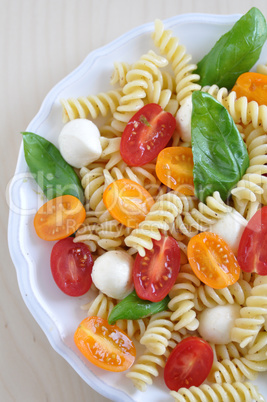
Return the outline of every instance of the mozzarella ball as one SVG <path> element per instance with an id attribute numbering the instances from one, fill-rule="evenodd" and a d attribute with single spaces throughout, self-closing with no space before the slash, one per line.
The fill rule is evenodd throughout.
<path id="1" fill-rule="evenodd" d="M 96 125 L 92 121 L 85 119 L 75 119 L 65 124 L 60 133 L 59 138 L 59 149 L 64 159 L 72 166 L 76 168 L 80 168 L 89 164 L 95 161 L 100 157 L 102 150 L 100 139 L 100 133 Z"/>
<path id="2" fill-rule="evenodd" d="M 186 97 L 181 104 L 181 106 L 178 110 L 177 114 L 176 115 L 176 127 L 178 131 L 180 134 L 181 139 L 185 142 L 191 142 L 191 127 L 192 105 L 192 95 Z"/>
<path id="3" fill-rule="evenodd" d="M 92 280 L 95 286 L 103 293 L 112 298 L 120 300 L 124 298 L 133 291 L 134 287 L 132 276 L 132 272 L 134 261 L 133 257 L 128 254 L 127 252 L 118 250 L 119 251 L 114 250 L 108 251 L 96 259 L 93 267 L 92 274 Z"/>
<path id="4" fill-rule="evenodd" d="M 231 248 L 235 255 L 237 255 L 239 245 L 242 234 L 248 222 L 243 216 L 233 209 L 232 211 L 226 214 L 209 228 L 209 231 L 214 233 L 220 236 Z"/>
<path id="5" fill-rule="evenodd" d="M 202 338 L 209 342 L 216 344 L 226 344 L 231 342 L 231 331 L 235 323 L 235 321 L 240 315 L 240 305 L 236 304 L 225 304 L 227 305 L 217 306 L 213 308 L 208 308 L 202 311 L 199 316 L 199 324 L 198 331 Z"/>

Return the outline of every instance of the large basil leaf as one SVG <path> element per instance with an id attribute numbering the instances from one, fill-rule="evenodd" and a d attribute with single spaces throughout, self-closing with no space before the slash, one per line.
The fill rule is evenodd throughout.
<path id="1" fill-rule="evenodd" d="M 199 84 L 203 86 L 216 84 L 220 87 L 224 87 L 231 89 L 239 75 L 250 70 L 259 58 L 262 48 L 267 38 L 267 27 L 265 18 L 259 9 L 253 7 L 235 23 L 231 30 L 222 36 L 216 43 L 209 53 L 198 63 L 198 67 L 195 72 L 200 75 L 200 79 Z"/>
<path id="2" fill-rule="evenodd" d="M 193 106 L 191 122 L 192 146 L 194 166 L 193 170 L 195 194 L 203 203 L 208 195 L 212 195 L 214 191 L 218 191 L 224 201 L 229 195 L 231 190 L 244 174 L 249 165 L 249 159 L 247 150 L 244 142 L 230 115 L 224 106 L 223 106 L 209 94 L 199 91 L 195 91 L 192 96 L 192 100 Z"/>
<path id="3" fill-rule="evenodd" d="M 23 132 L 24 153 L 26 161 L 33 176 L 40 187 L 48 199 L 51 199 L 65 194 L 76 196 L 83 204 L 84 196 L 83 190 L 79 178 L 72 167 L 64 160 L 59 150 L 50 142 L 44 138 L 36 134 L 29 132 Z"/>
<path id="4" fill-rule="evenodd" d="M 152 315 L 167 309 L 168 304 L 170 300 L 169 296 L 166 296 L 163 300 L 158 302 L 154 302 L 143 300 L 139 298 L 134 289 L 134 291 L 116 305 L 112 310 L 108 318 L 109 324 L 114 324 L 117 320 L 124 319 L 135 320 Z"/>

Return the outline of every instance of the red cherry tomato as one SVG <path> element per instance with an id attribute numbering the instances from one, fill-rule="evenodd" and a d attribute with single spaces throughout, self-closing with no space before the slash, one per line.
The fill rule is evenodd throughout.
<path id="1" fill-rule="evenodd" d="M 168 143 L 172 136 L 176 126 L 176 121 L 172 114 L 164 111 L 159 104 L 151 103 L 141 108 L 129 121 L 122 135 L 120 147 L 120 152 L 123 159 L 129 166 L 141 166 L 153 160 Z"/>
<path id="2" fill-rule="evenodd" d="M 237 258 L 239 263 L 242 270 L 246 272 L 255 272 L 260 275 L 267 275 L 267 246 L 266 248 L 267 241 L 267 206 L 265 206 L 257 211 L 249 221 L 243 232 L 239 245 L 238 254 Z"/>
<path id="3" fill-rule="evenodd" d="M 153 240 L 153 246 L 152 250 L 147 250 L 144 258 L 139 255 L 136 256 L 133 271 L 133 276 L 135 289 L 137 294 L 141 299 L 157 302 L 163 299 L 169 292 L 176 280 L 180 267 L 180 249 L 176 240 L 170 236 L 162 236 L 160 241 Z"/>
<path id="4" fill-rule="evenodd" d="M 64 293 L 70 296 L 80 296 L 86 293 L 90 289 L 92 282 L 91 274 L 93 265 L 93 258 L 87 245 L 83 243 L 74 243 L 72 236 L 58 241 L 53 247 L 50 260 L 51 271 L 56 284 Z"/>
<path id="5" fill-rule="evenodd" d="M 106 370 L 116 372 L 121 372 L 126 370 L 131 367 L 135 359 L 136 351 L 134 344 L 124 331 L 115 325 L 109 325 L 107 320 L 100 317 L 87 317 L 79 325 L 74 335 L 74 341 L 76 345 L 81 352 L 90 362 L 99 367 Z"/>
<path id="6" fill-rule="evenodd" d="M 189 337 L 182 340 L 172 351 L 168 359 L 164 369 L 164 378 L 166 386 L 171 390 L 176 391 L 183 387 L 188 389 L 192 386 L 200 386 L 208 376 L 212 366 L 213 360 L 213 351 L 210 345 L 202 339 L 197 337 Z"/>

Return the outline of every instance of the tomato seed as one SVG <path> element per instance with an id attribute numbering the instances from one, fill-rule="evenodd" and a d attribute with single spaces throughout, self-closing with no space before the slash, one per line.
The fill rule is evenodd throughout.
<path id="1" fill-rule="evenodd" d="M 168 276 L 164 275 L 163 278 L 166 282 L 168 280 Z"/>

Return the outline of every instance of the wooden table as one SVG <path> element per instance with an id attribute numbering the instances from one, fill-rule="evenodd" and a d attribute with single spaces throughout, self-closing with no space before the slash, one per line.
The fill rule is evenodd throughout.
<path id="1" fill-rule="evenodd" d="M 1 10 L 0 16 L 1 86 L 1 136 L 3 140 L 1 148 L 1 195 L 2 199 L 1 220 L 2 241 L 1 246 L 0 295 L 0 312 L 1 316 L 0 335 L 0 402 L 67 402 L 80 401 L 102 402 L 107 400 L 88 386 L 64 360 L 51 347 L 46 337 L 33 318 L 26 307 L 19 292 L 15 270 L 8 251 L 6 231 L 8 222 L 8 185 L 14 172 L 21 140 L 20 132 L 24 130 L 40 108 L 41 103 L 48 91 L 60 80 L 70 72 L 93 50 L 105 44 L 138 25 L 153 21 L 157 18 L 163 19 L 179 14 L 196 12 L 222 14 L 244 13 L 253 6 L 257 6 L 267 18 L 267 1 L 261 0 L 127 0 L 0 0 Z"/>

